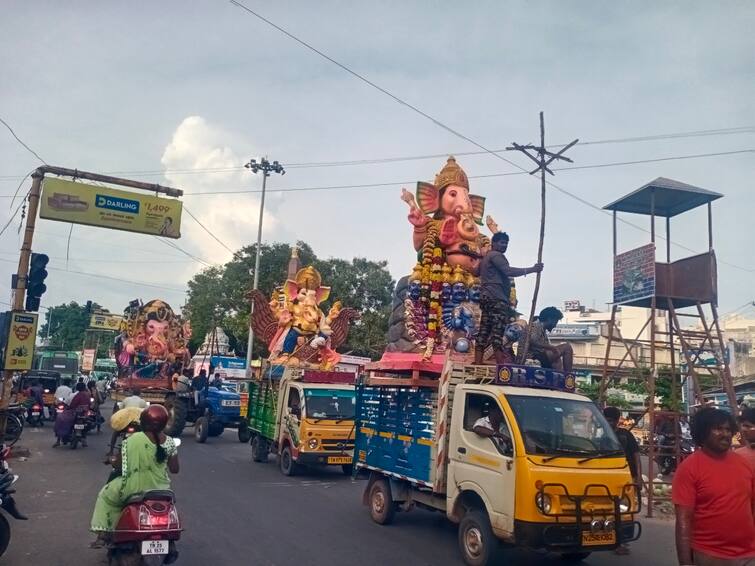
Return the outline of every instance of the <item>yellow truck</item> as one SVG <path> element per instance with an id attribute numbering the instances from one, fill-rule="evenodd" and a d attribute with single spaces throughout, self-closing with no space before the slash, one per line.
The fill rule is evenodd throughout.
<path id="1" fill-rule="evenodd" d="M 573 377 L 538 368 L 519 366 L 475 366 L 446 363 L 441 376 L 416 369 L 410 374 L 375 368 L 360 379 L 357 388 L 355 467 L 370 476 L 363 497 L 373 520 L 381 525 L 393 521 L 396 511 L 407 511 L 415 507 L 443 512 L 453 522 L 459 524 L 458 541 L 463 562 L 471 566 L 490 564 L 501 543 L 558 552 L 567 560 L 580 561 L 592 552 L 609 550 L 640 537 L 640 525 L 634 518 L 640 509 L 639 486 L 633 484 L 626 460 L 616 437 L 594 402 L 574 392 Z M 480 434 L 479 427 L 495 429 L 494 437 Z M 503 417 L 496 427 L 490 425 L 498 420 L 496 412 Z"/>
<path id="2" fill-rule="evenodd" d="M 277 365 L 272 365 L 262 369 L 259 380 L 252 380 L 249 385 L 249 403 L 247 413 L 247 429 L 250 435 L 253 462 L 267 462 L 270 453 L 277 455 L 281 472 L 285 475 L 294 475 L 308 466 L 340 466 L 345 474 L 351 475 L 354 442 L 355 386 L 355 374 L 348 372 L 324 371 Z"/>

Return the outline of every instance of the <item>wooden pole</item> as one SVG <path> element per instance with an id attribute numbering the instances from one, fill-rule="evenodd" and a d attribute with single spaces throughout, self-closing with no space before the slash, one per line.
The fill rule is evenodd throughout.
<path id="1" fill-rule="evenodd" d="M 647 489 L 648 495 L 648 502 L 647 517 L 651 518 L 653 515 L 653 493 L 652 484 L 654 475 L 655 439 L 655 411 L 656 369 L 655 335 L 656 331 L 656 296 L 654 293 L 651 299 L 650 328 L 650 373 L 648 383 L 648 418 L 650 424 L 648 450 L 648 478 L 650 483 Z M 655 244 L 655 188 L 651 189 L 651 241 Z"/>
<path id="2" fill-rule="evenodd" d="M 151 183 L 147 183 L 84 171 L 53 166 L 45 165 L 36 170 L 44 176 L 45 172 L 55 175 L 72 177 L 76 179 L 81 179 L 109 183 L 152 192 L 165 194 L 174 197 L 179 197 L 183 195 L 182 190 Z"/>
<path id="3" fill-rule="evenodd" d="M 709 247 L 709 251 L 713 251 L 713 243 L 712 220 L 712 203 L 708 202 L 707 206 L 708 216 L 708 231 Z"/>
<path id="4" fill-rule="evenodd" d="M 29 201 L 24 236 L 19 258 L 16 287 L 13 292 L 12 305 L 13 312 L 20 312 L 24 310 L 24 302 L 30 259 L 32 251 L 32 243 L 38 209 L 42 181 L 44 173 L 39 169 L 32 174 L 32 186 L 28 197 Z M 0 400 L 0 445 L 5 436 L 7 409 L 9 405 L 12 387 L 13 370 L 2 370 L 2 396 Z"/>

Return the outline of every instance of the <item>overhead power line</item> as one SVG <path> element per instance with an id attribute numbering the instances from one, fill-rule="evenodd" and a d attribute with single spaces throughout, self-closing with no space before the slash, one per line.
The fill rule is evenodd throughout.
<path id="1" fill-rule="evenodd" d="M 26 150 L 44 164 L 48 164 L 37 152 L 32 149 L 23 141 L 19 138 L 12 128 L 4 119 L 0 118 L 0 122 L 6 127 L 19 144 L 23 146 Z"/>
<path id="2" fill-rule="evenodd" d="M 183 209 L 195 222 L 217 242 L 228 251 L 233 255 L 235 252 L 228 246 L 222 241 L 211 231 L 184 205 Z"/>
<path id="3" fill-rule="evenodd" d="M 482 150 L 483 152 L 507 163 L 519 170 L 529 172 L 528 170 L 451 127 L 372 81 L 361 74 L 335 59 L 256 12 L 237 0 L 229 0 L 231 4 L 237 6 L 288 37 L 292 40 L 338 67 L 355 78 L 364 83 L 431 122 L 442 129 Z M 557 185 L 551 181 L 547 181 L 547 185 L 577 201 L 603 214 L 611 214 L 599 206 Z M 650 231 L 620 217 L 620 222 L 645 232 Z M 755 270 L 734 265 L 729 263 L 728 265 L 750 272 L 755 272 Z"/>

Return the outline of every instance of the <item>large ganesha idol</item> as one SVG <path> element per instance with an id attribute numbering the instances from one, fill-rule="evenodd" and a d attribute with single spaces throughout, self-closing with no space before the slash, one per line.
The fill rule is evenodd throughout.
<path id="1" fill-rule="evenodd" d="M 125 311 L 120 335 L 116 338 L 115 345 L 116 361 L 121 375 L 127 374 L 137 378 L 169 377 L 189 360 L 188 341 L 192 335 L 189 320 L 185 321 L 175 314 L 168 303 L 156 299 L 143 304 L 134 300 Z"/>
<path id="2" fill-rule="evenodd" d="M 269 300 L 260 290 L 251 291 L 250 298 L 255 306 L 251 325 L 255 334 L 267 343 L 270 354 L 269 361 L 274 364 L 315 367 L 324 370 L 331 370 L 340 360 L 340 355 L 335 351 L 347 338 L 350 322 L 359 318 L 358 312 L 350 308 L 343 308 L 340 301 L 335 301 L 326 315 L 319 306 L 330 297 L 330 288 L 323 286 L 320 273 L 311 265 L 298 271 L 294 279 L 286 281 L 283 287 L 275 290 Z"/>
<path id="3" fill-rule="evenodd" d="M 485 197 L 470 194 L 468 177 L 453 157 L 449 157 L 446 164 L 436 177 L 434 183 L 418 182 L 415 196 L 403 188 L 401 197 L 410 207 L 408 219 L 413 227 L 413 245 L 418 254 L 418 260 L 410 276 L 399 281 L 394 298 L 386 355 L 397 353 L 409 353 L 420 354 L 421 359 L 428 360 L 435 354 L 442 354 L 450 347 L 458 354 L 468 354 L 478 329 L 480 317 L 480 290 L 478 274 L 480 260 L 490 248 L 490 239 L 481 233 L 479 228 L 483 223 Z M 497 224 L 488 216 L 487 226 L 494 233 L 498 231 Z M 512 291 L 512 304 L 516 304 L 515 291 Z"/>

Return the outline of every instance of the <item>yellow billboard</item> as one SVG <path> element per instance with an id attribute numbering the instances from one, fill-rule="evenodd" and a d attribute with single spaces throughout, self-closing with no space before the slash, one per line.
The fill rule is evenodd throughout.
<path id="1" fill-rule="evenodd" d="M 90 329 L 109 330 L 118 332 L 124 316 L 106 313 L 104 314 L 91 314 L 89 326 Z"/>
<path id="2" fill-rule="evenodd" d="M 5 357 L 4 369 L 9 370 L 27 370 L 32 369 L 32 365 L 35 341 L 37 332 L 38 313 L 11 312 L 10 326 Z"/>
<path id="3" fill-rule="evenodd" d="M 154 235 L 179 239 L 182 210 L 181 200 L 164 198 L 55 178 L 46 178 L 43 183 L 40 207 L 40 218 Z"/>

